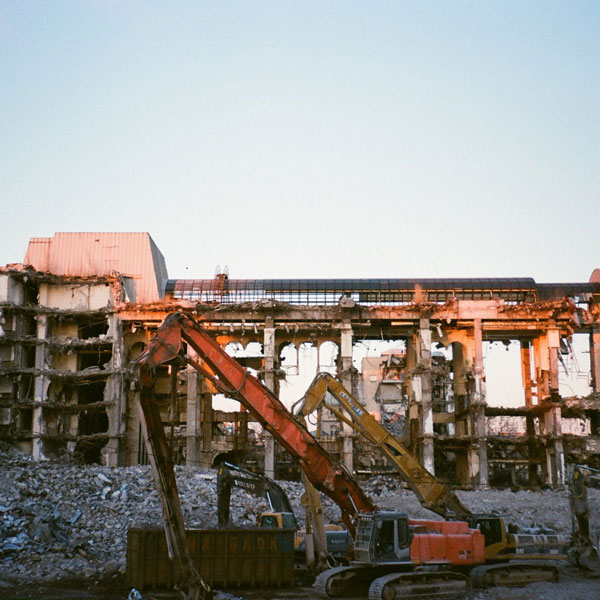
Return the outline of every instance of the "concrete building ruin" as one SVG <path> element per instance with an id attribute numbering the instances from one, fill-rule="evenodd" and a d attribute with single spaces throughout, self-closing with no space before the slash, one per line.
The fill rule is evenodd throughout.
<path id="1" fill-rule="evenodd" d="M 289 346 L 337 344 L 337 377 L 368 405 L 368 409 L 390 423 L 428 469 L 454 485 L 477 487 L 497 482 L 501 473 L 510 473 L 512 484 L 562 486 L 567 460 L 600 466 L 600 271 L 584 283 L 537 283 L 532 279 L 398 279 L 236 280 L 222 273 L 211 279 L 168 279 L 164 258 L 148 233 L 58 233 L 52 238 L 31 238 L 23 264 L 8 264 L 0 270 L 0 437 L 25 449 L 37 459 L 56 452 L 74 453 L 86 461 L 116 466 L 143 463 L 146 459 L 130 361 L 137 357 L 168 312 L 189 310 L 223 345 L 259 343 L 261 356 L 240 359 L 277 393 L 283 376 L 282 350 Z M 208 468 L 222 457 L 242 459 L 251 445 L 246 411 L 219 411 L 212 402 L 215 391 L 194 371 L 183 371 L 175 382 L 166 368 L 159 375 L 158 391 L 165 424 L 181 462 Z M 523 396 L 521 406 L 488 406 L 482 344 L 519 342 Z M 584 397 L 560 397 L 560 362 L 574 334 L 585 334 L 589 340 L 591 393 Z M 359 470 L 377 465 L 372 448 L 342 428 L 332 436 L 323 431 L 322 441 L 350 467 Z M 360 374 L 353 364 L 353 346 L 360 340 L 395 340 L 402 349 L 364 362 Z M 521 431 L 499 436 L 488 425 L 495 417 L 517 417 L 523 424 Z M 267 436 L 262 440 L 265 472 L 275 474 L 277 466 L 275 443 Z M 563 432 L 564 424 L 576 418 L 582 423 L 580 434 Z"/>

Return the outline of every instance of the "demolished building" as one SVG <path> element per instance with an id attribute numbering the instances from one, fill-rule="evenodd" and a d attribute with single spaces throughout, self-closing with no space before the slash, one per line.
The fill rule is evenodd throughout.
<path id="1" fill-rule="evenodd" d="M 23 264 L 8 264 L 0 270 L 0 436 L 38 458 L 61 451 L 110 466 L 144 464 L 146 457 L 136 389 L 128 364 L 140 354 L 167 313 L 188 310 L 223 345 L 260 343 L 261 356 L 242 359 L 277 394 L 283 377 L 282 350 L 288 346 L 337 344 L 337 377 L 366 403 L 369 410 L 389 420 L 395 414 L 396 433 L 417 453 L 424 466 L 457 486 L 488 486 L 504 470 L 528 485 L 563 485 L 567 460 L 600 467 L 600 272 L 595 271 L 589 283 L 536 283 L 532 278 L 449 279 L 320 279 L 236 280 L 221 272 L 211 279 L 168 279 L 164 257 L 148 233 L 58 233 L 52 238 L 31 238 Z M 158 372 L 157 392 L 163 418 L 179 462 L 208 468 L 224 458 L 243 459 L 251 446 L 247 412 L 216 410 L 215 391 L 196 371 L 183 371 L 172 377 L 167 367 Z M 483 348 L 484 342 L 519 343 L 523 394 L 521 406 L 503 407 L 487 405 Z M 585 397 L 561 397 L 559 390 L 561 353 L 575 333 L 589 338 L 591 393 Z M 323 443 L 353 470 L 382 464 L 369 446 L 341 427 L 323 433 Z M 353 347 L 358 340 L 397 340 L 403 349 L 363 363 L 362 375 L 353 367 Z M 499 436 L 488 425 L 496 417 L 514 417 L 523 421 L 523 432 Z M 263 435 L 264 471 L 271 476 L 277 473 L 277 453 L 272 437 Z M 573 418 L 583 422 L 579 435 L 562 425 Z M 448 351 L 442 358 L 431 351 L 435 344 Z"/>

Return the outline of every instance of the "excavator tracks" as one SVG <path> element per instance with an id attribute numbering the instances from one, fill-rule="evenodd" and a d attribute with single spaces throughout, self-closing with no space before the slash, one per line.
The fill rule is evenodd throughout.
<path id="1" fill-rule="evenodd" d="M 473 586 L 478 588 L 497 586 L 521 586 L 536 582 L 556 582 L 560 578 L 557 566 L 547 564 L 530 562 L 512 562 L 503 564 L 478 566 L 472 569 L 470 575 Z"/>
<path id="2" fill-rule="evenodd" d="M 426 598 L 447 599 L 461 598 L 468 594 L 471 588 L 469 579 L 460 573 L 439 571 L 439 572 L 396 573 L 377 578 L 370 585 L 368 599 L 373 600 L 394 600 L 398 599 L 409 600 Z"/>
<path id="3" fill-rule="evenodd" d="M 313 587 L 318 594 L 324 597 L 355 596 L 360 596 L 365 597 L 369 589 L 369 586 L 373 579 L 390 572 L 390 568 L 374 568 L 370 566 L 340 566 L 325 571 L 318 575 L 313 583 Z"/>

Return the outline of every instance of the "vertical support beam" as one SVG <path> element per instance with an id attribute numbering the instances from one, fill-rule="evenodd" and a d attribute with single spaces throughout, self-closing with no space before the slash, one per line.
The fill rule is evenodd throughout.
<path id="1" fill-rule="evenodd" d="M 465 357 L 464 346 L 459 342 L 453 342 L 452 347 L 453 391 L 454 391 L 456 418 L 456 437 L 465 437 L 469 435 L 470 423 L 468 418 L 465 419 L 465 413 L 467 405 L 467 387 Z M 468 484 L 470 480 L 468 466 L 468 452 L 461 450 L 456 453 L 457 458 L 456 473 L 458 481 L 462 484 Z"/>
<path id="2" fill-rule="evenodd" d="M 210 469 L 212 465 L 212 435 L 213 419 L 212 394 L 206 387 L 206 380 L 202 377 L 198 380 L 201 387 L 200 401 L 201 407 L 201 413 L 200 417 L 201 421 L 202 439 L 200 465 L 202 469 Z"/>
<path id="3" fill-rule="evenodd" d="M 485 382 L 483 364 L 483 353 L 482 324 L 481 319 L 474 319 L 473 340 L 473 387 L 469 401 L 472 423 L 472 433 L 474 440 L 470 453 L 469 467 L 473 484 L 484 487 L 489 485 L 487 454 L 485 407 Z"/>
<path id="4" fill-rule="evenodd" d="M 201 374 L 194 369 L 188 368 L 186 372 L 187 378 L 186 426 L 186 465 L 196 467 L 200 467 L 199 450 L 199 433 L 201 400 L 200 396 L 201 386 Z"/>
<path id="5" fill-rule="evenodd" d="M 353 333 L 351 324 L 348 320 L 344 320 L 341 327 L 340 336 L 341 366 L 341 382 L 347 390 L 352 390 L 352 365 Z M 343 463 L 351 474 L 353 471 L 353 437 L 352 430 L 349 425 L 343 422 Z"/>
<path id="6" fill-rule="evenodd" d="M 32 429 L 32 456 L 35 461 L 44 459 L 42 439 L 40 437 L 46 430 L 45 424 L 43 420 L 43 416 L 42 407 L 37 403 L 44 403 L 47 399 L 47 395 L 49 384 L 48 378 L 43 374 L 39 374 L 35 376 L 34 387 L 34 401 L 36 405 L 33 410 Z M 48 368 L 47 361 L 48 350 L 46 344 L 37 344 L 35 352 L 35 366 L 36 370 L 44 370 Z M 48 319 L 46 314 L 39 314 L 37 317 L 37 336 L 38 340 L 42 340 L 46 339 L 48 331 Z M 39 304 L 44 304 L 41 300 Z"/>
<path id="7" fill-rule="evenodd" d="M 119 466 L 123 461 L 124 448 L 120 441 L 122 436 L 126 433 L 126 423 L 125 419 L 126 409 L 123 368 L 123 351 L 124 347 L 122 329 L 122 323 L 117 314 L 111 314 L 108 318 L 109 327 L 108 334 L 113 340 L 110 367 L 113 372 L 108 378 L 104 391 L 104 400 L 108 402 L 107 410 L 109 439 L 107 443 L 102 449 L 102 460 L 105 465 L 113 467 Z"/>
<path id="8" fill-rule="evenodd" d="M 537 468 L 537 464 L 539 460 L 539 454 L 536 439 L 534 420 L 533 414 L 528 413 L 526 416 L 526 432 L 528 443 L 528 477 L 529 485 L 534 486 L 539 484 Z M 522 381 L 524 392 L 525 406 L 529 408 L 533 408 L 533 385 L 531 373 L 531 345 L 529 341 L 525 340 L 520 340 L 522 377 Z"/>
<path id="9" fill-rule="evenodd" d="M 419 421 L 420 455 L 421 463 L 431 474 L 435 474 L 434 459 L 433 422 L 432 402 L 431 343 L 432 338 L 429 319 L 421 317 L 419 327 L 415 337 L 414 344 L 417 365 L 412 378 L 412 383 L 414 398 L 420 409 Z"/>
<path id="10" fill-rule="evenodd" d="M 525 406 L 529 407 L 533 406 L 532 380 L 531 375 L 531 349 L 529 341 L 525 340 L 520 340 L 520 341 L 522 376 L 522 381 L 524 392 L 525 402 Z"/>
<path id="11" fill-rule="evenodd" d="M 593 325 L 589 340 L 590 356 L 590 370 L 592 391 L 597 394 L 600 394 L 600 324 L 595 324 Z M 590 434 L 596 436 L 600 435 L 600 413 L 596 412 L 591 414 L 590 419 Z"/>
<path id="12" fill-rule="evenodd" d="M 267 388 L 277 395 L 275 375 L 275 329 L 272 317 L 267 317 L 265 321 L 263 350 L 264 358 L 264 383 Z M 275 445 L 273 436 L 264 429 L 263 436 L 265 446 L 264 467 L 266 476 L 273 479 L 275 478 Z"/>
<path id="13" fill-rule="evenodd" d="M 594 393 L 600 393 L 600 324 L 597 323 L 592 326 L 592 331 L 590 335 L 590 358 L 591 380 L 592 389 Z"/>
<path id="14" fill-rule="evenodd" d="M 415 341 L 416 334 L 414 332 L 411 337 L 407 337 L 406 342 L 406 370 L 408 378 L 406 386 L 408 398 L 407 417 L 405 436 L 406 441 L 411 451 L 415 456 L 419 456 L 419 431 L 420 407 L 417 401 L 415 390 L 413 374 L 417 364 Z M 420 391 L 418 394 L 420 399 Z"/>
<path id="15" fill-rule="evenodd" d="M 558 354 L 560 343 L 560 330 L 552 328 L 547 331 L 547 341 L 549 368 L 549 386 L 550 394 L 544 410 L 545 429 L 548 437 L 547 450 L 547 465 L 549 477 L 549 483 L 556 486 L 564 486 L 566 479 L 566 472 L 564 450 L 562 435 L 562 425 L 561 402 L 559 391 L 558 364 Z"/>

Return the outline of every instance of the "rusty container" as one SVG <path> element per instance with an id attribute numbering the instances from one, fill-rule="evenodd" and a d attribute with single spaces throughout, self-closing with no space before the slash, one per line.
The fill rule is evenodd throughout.
<path id="1" fill-rule="evenodd" d="M 293 586 L 294 580 L 294 530 L 258 528 L 254 529 L 232 529 L 210 530 L 192 529 L 186 530 L 188 546 L 193 563 L 205 582 L 212 586 L 226 588 L 260 588 Z M 169 558 L 164 530 L 131 528 L 128 532 L 127 555 L 127 580 L 129 585 L 140 590 L 171 589 L 176 583 L 175 571 Z"/>

